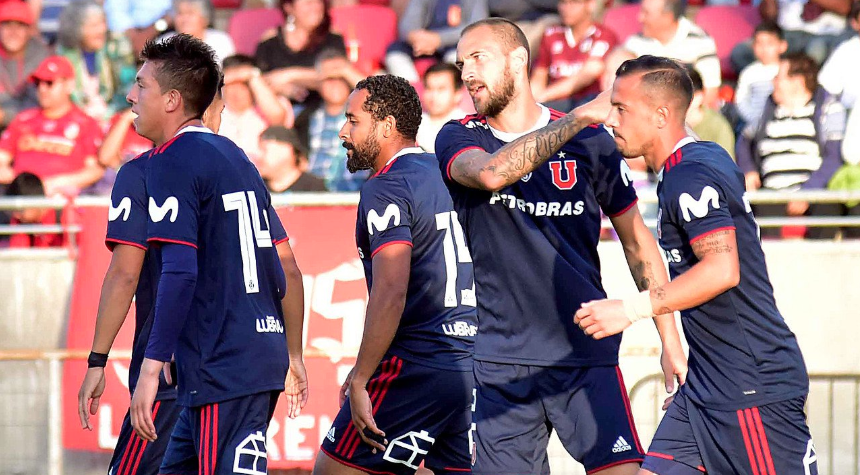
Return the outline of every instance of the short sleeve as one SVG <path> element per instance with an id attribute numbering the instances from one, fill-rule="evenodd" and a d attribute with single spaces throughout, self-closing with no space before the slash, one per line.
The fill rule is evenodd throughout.
<path id="1" fill-rule="evenodd" d="M 664 177 L 664 190 L 661 198 L 664 202 L 670 219 L 686 232 L 691 244 L 711 233 L 723 230 L 735 228 L 724 189 L 714 173 L 707 167 L 696 162 L 682 163 L 671 169 L 670 175 Z"/>
<path id="2" fill-rule="evenodd" d="M 134 246 L 146 250 L 147 248 L 147 228 L 148 222 L 147 197 L 145 183 L 145 170 L 141 165 L 133 161 L 121 167 L 117 173 L 116 180 L 111 193 L 111 203 L 108 214 L 107 232 L 105 241 L 108 248 L 112 250 L 116 244 L 122 244 Z"/>
<path id="3" fill-rule="evenodd" d="M 371 257 L 385 247 L 392 244 L 406 244 L 412 247 L 412 234 L 411 230 L 412 220 L 411 194 L 401 181 L 380 176 L 373 179 L 363 188 L 359 205 L 359 216 L 364 225 L 358 232 L 367 233 Z"/>
<path id="4" fill-rule="evenodd" d="M 625 213 L 636 204 L 638 199 L 633 184 L 632 173 L 626 161 L 616 149 L 614 142 L 608 133 L 601 132 L 598 136 L 591 138 L 589 146 L 596 148 L 595 153 L 599 156 L 595 169 L 595 176 L 594 187 L 596 196 L 603 212 L 610 217 L 615 217 Z"/>
<path id="5" fill-rule="evenodd" d="M 146 174 L 146 184 L 149 195 L 148 206 L 148 241 L 184 244 L 197 248 L 198 224 L 200 201 L 198 197 L 198 181 L 195 173 L 188 162 L 172 156 L 167 151 L 152 157 L 149 162 Z"/>
<path id="6" fill-rule="evenodd" d="M 451 181 L 450 167 L 456 157 L 465 151 L 474 149 L 481 150 L 485 150 L 474 139 L 467 126 L 458 121 L 451 121 L 444 125 L 437 135 L 435 146 L 436 156 L 439 161 L 442 174 L 446 180 Z M 476 124 L 478 120 L 474 120 L 467 122 L 470 124 Z"/>
<path id="7" fill-rule="evenodd" d="M 7 127 L 0 136 L 0 150 L 6 151 L 14 156 L 17 149 L 17 144 L 20 128 L 20 124 L 16 118 Z"/>
<path id="8" fill-rule="evenodd" d="M 703 57 L 695 62 L 695 69 L 701 74 L 704 88 L 718 88 L 721 84 L 721 71 L 719 59 L 716 55 L 714 47 L 714 52 Z"/>
<path id="9" fill-rule="evenodd" d="M 289 241 L 289 238 L 276 211 L 270 203 L 267 213 L 269 221 L 269 226 L 271 238 L 274 245 L 277 245 L 283 242 Z"/>

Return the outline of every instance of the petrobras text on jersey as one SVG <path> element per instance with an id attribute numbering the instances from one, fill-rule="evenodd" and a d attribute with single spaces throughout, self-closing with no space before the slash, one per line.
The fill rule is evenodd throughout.
<path id="1" fill-rule="evenodd" d="M 261 318 L 256 319 L 256 331 L 259 333 L 284 333 L 284 328 L 280 321 L 273 316 L 267 316 L 265 319 Z"/>
<path id="2" fill-rule="evenodd" d="M 582 200 L 574 202 L 528 202 L 511 195 L 494 192 L 489 200 L 490 204 L 494 204 L 499 203 L 512 209 L 518 209 L 523 212 L 536 216 L 548 216 L 546 217 L 560 216 L 581 215 L 585 210 L 585 204 Z"/>
<path id="3" fill-rule="evenodd" d="M 443 332 L 448 336 L 467 337 L 474 337 L 477 332 L 477 326 L 462 321 L 458 321 L 453 323 L 443 324 L 442 325 Z"/>

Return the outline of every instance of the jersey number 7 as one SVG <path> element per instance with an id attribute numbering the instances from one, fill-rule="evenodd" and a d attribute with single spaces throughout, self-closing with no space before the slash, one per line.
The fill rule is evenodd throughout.
<path id="1" fill-rule="evenodd" d="M 243 276 L 245 284 L 246 293 L 258 293 L 259 289 L 255 245 L 260 248 L 273 247 L 269 229 L 269 221 L 266 210 L 261 211 L 265 224 L 265 230 L 261 225 L 260 212 L 254 190 L 245 192 L 240 191 L 222 195 L 225 211 L 237 211 L 238 227 L 241 257 L 243 266 Z"/>
<path id="2" fill-rule="evenodd" d="M 464 238 L 463 229 L 459 222 L 456 211 L 435 214 L 437 230 L 444 231 L 443 248 L 446 270 L 446 281 L 444 301 L 445 307 L 457 307 L 458 303 L 457 292 L 458 263 L 471 263 L 472 259 Z M 462 305 L 476 307 L 475 285 L 473 280 L 471 288 L 461 290 L 460 301 Z"/>

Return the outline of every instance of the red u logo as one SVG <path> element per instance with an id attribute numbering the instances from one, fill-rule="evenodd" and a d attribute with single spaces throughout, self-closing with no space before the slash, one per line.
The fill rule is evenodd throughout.
<path id="1" fill-rule="evenodd" d="M 549 163 L 552 174 L 552 179 L 555 186 L 561 190 L 569 190 L 573 188 L 577 181 L 576 172 L 576 160 L 553 161 Z M 566 170 L 565 176 L 563 177 L 562 164 Z"/>

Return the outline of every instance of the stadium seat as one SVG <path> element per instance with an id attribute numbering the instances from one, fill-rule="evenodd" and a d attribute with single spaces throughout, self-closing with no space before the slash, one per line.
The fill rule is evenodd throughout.
<path id="1" fill-rule="evenodd" d="M 377 5 L 358 4 L 332 8 L 330 12 L 332 23 L 332 31 L 343 36 L 350 54 L 351 41 L 357 42 L 358 50 L 356 66 L 366 74 L 371 74 L 382 65 L 386 49 L 397 37 L 397 20 L 395 12 L 390 8 Z"/>
<path id="2" fill-rule="evenodd" d="M 608 9 L 605 14 L 603 20 L 604 25 L 615 33 L 619 40 L 619 44 L 623 44 L 627 38 L 640 30 L 640 25 L 638 21 L 638 17 L 640 6 L 637 4 L 627 4 Z"/>
<path id="3" fill-rule="evenodd" d="M 257 9 L 239 10 L 234 12 L 229 21 L 228 26 L 228 32 L 234 43 L 237 53 L 253 56 L 263 32 L 283 24 L 284 19 L 281 10 L 276 8 L 261 8 Z"/>
<path id="4" fill-rule="evenodd" d="M 723 78 L 736 78 L 739 72 L 733 70 L 730 60 L 730 53 L 737 44 L 752 37 L 755 27 L 761 22 L 757 7 L 747 4 L 745 5 L 725 5 L 703 6 L 698 12 L 695 18 L 695 22 L 710 35 L 714 38 L 721 67 Z"/>
<path id="5" fill-rule="evenodd" d="M 215 8 L 220 9 L 238 9 L 242 7 L 242 0 L 213 0 L 211 5 Z"/>

